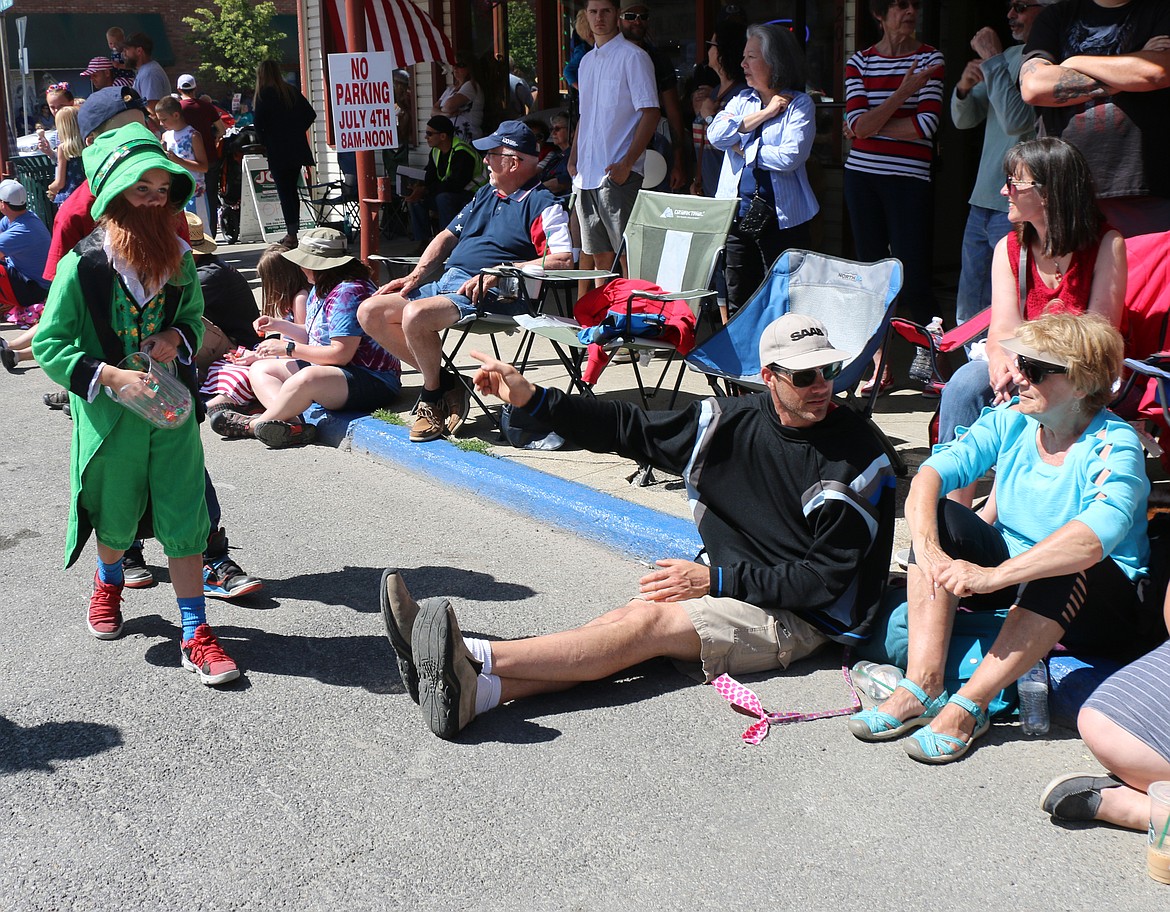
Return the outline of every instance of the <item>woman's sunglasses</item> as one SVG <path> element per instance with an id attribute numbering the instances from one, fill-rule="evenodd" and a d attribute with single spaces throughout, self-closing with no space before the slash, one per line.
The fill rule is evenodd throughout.
<path id="1" fill-rule="evenodd" d="M 1068 368 L 1063 366 L 1059 366 L 1033 360 L 1021 355 L 1017 355 L 1017 367 L 1021 375 L 1025 377 L 1030 385 L 1039 385 L 1048 375 L 1061 374 L 1067 374 Z"/>
<path id="2" fill-rule="evenodd" d="M 832 381 L 841 374 L 843 367 L 843 362 L 834 362 L 818 368 L 805 369 L 792 371 L 776 364 L 770 365 L 770 369 L 775 373 L 783 374 L 788 377 L 793 387 L 800 389 L 813 385 L 820 376 L 826 381 Z"/>

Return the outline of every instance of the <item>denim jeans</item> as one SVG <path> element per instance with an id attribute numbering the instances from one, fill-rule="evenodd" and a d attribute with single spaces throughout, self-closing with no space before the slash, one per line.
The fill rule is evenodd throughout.
<path id="1" fill-rule="evenodd" d="M 914 320 L 925 326 L 938 311 L 931 285 L 933 233 L 932 191 L 930 182 L 910 177 L 878 175 L 846 169 L 844 173 L 844 191 L 858 261 L 873 262 L 892 255 L 901 261 L 903 268 L 903 286 L 898 300 L 905 304 Z"/>
<path id="2" fill-rule="evenodd" d="M 961 269 L 956 299 L 957 321 L 961 324 L 991 305 L 991 268 L 995 245 L 1013 229 L 1006 212 L 971 205 L 962 240 Z"/>
<path id="3" fill-rule="evenodd" d="M 938 443 L 946 443 L 954 438 L 956 427 L 967 428 L 978 418 L 984 408 L 991 404 L 993 396 L 990 383 L 988 362 L 980 360 L 964 363 L 948 380 L 943 390 L 940 403 Z"/>
<path id="4" fill-rule="evenodd" d="M 440 192 L 417 203 L 411 203 L 409 207 L 413 236 L 416 241 L 423 242 L 430 240 L 434 234 L 431 228 L 430 213 L 432 209 L 437 211 L 439 230 L 445 229 L 471 198 L 471 194 L 464 192 L 455 193 Z"/>

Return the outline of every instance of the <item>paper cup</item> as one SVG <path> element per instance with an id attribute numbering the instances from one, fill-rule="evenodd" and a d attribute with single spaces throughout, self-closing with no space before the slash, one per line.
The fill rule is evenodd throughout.
<path id="1" fill-rule="evenodd" d="M 191 393 L 175 374 L 172 366 L 154 362 L 147 353 L 139 352 L 125 357 L 118 365 L 120 369 L 140 372 L 146 375 L 141 381 L 125 385 L 116 392 L 107 388 L 106 392 L 109 396 L 135 414 L 159 428 L 170 429 L 179 427 L 189 419 L 193 410 Z"/>
<path id="2" fill-rule="evenodd" d="M 1150 821 L 1147 846 L 1147 870 L 1150 877 L 1163 884 L 1170 884 L 1170 781 L 1159 781 L 1151 784 L 1147 790 L 1150 802 Z"/>

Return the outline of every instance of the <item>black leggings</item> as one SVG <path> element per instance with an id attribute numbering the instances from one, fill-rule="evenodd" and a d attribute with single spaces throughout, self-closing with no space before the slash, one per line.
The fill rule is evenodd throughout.
<path id="1" fill-rule="evenodd" d="M 298 184 L 301 170 L 298 165 L 291 168 L 269 168 L 275 184 L 280 203 L 282 213 L 286 226 L 286 230 L 289 235 L 296 236 L 299 231 L 300 221 L 300 200 L 298 192 Z"/>
<path id="2" fill-rule="evenodd" d="M 974 611 L 991 611 L 1017 606 L 1058 623 L 1066 631 L 1060 641 L 1067 649 L 1097 655 L 1129 656 L 1144 653 L 1153 613 L 1142 603 L 1142 586 L 1131 581 L 1113 559 L 1106 557 L 1098 563 L 1081 572 L 1031 581 L 992 592 L 962 598 L 962 606 Z M 937 510 L 940 547 L 950 557 L 986 567 L 998 566 L 1008 560 L 1010 555 L 1002 533 L 963 505 L 943 498 Z"/>
<path id="3" fill-rule="evenodd" d="M 768 276 L 774 262 L 781 253 L 790 248 L 807 248 L 811 246 L 811 236 L 809 222 L 784 230 L 774 223 L 758 240 L 741 237 L 734 226 L 728 236 L 725 251 L 725 272 L 728 307 L 731 314 L 742 307 Z"/>

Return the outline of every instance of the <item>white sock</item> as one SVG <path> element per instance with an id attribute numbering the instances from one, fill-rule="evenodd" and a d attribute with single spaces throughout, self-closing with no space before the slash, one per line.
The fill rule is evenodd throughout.
<path id="1" fill-rule="evenodd" d="M 476 661 L 482 664 L 482 673 L 489 676 L 492 672 L 492 658 L 490 641 L 480 638 L 465 637 L 464 642 L 469 652 Z"/>
<path id="2" fill-rule="evenodd" d="M 477 715 L 481 714 L 499 705 L 501 696 L 501 677 L 489 674 L 480 674 L 477 678 L 477 687 L 475 711 Z"/>

